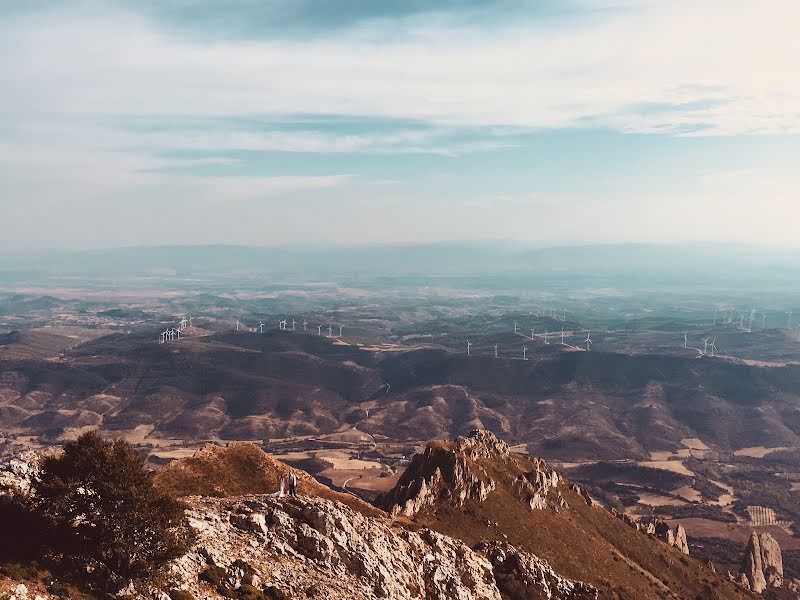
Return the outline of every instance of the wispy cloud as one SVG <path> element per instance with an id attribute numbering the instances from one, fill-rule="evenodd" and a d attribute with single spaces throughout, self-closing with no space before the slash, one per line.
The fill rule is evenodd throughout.
<path id="1" fill-rule="evenodd" d="M 694 211 L 727 224 L 725 235 L 750 235 L 750 216 L 724 208 L 724 197 L 761 198 L 773 213 L 794 211 L 797 164 L 787 160 L 765 181 L 743 157 L 725 181 L 696 175 L 701 166 L 666 169 L 612 163 L 604 149 L 589 151 L 574 143 L 575 156 L 554 157 L 563 147 L 525 146 L 532 132 L 614 131 L 691 144 L 714 140 L 724 144 L 758 133 L 792 141 L 800 134 L 800 81 L 795 75 L 800 48 L 800 4 L 794 0 L 565 0 L 531 4 L 509 0 L 500 7 L 478 2 L 437 4 L 436 11 L 416 0 L 401 10 L 370 9 L 364 17 L 355 14 L 319 16 L 310 27 L 292 28 L 285 24 L 314 12 L 305 0 L 299 9 L 284 1 L 258 10 L 249 2 L 238 5 L 235 26 L 215 33 L 213 12 L 230 10 L 218 0 L 203 0 L 196 18 L 183 11 L 181 27 L 155 3 L 117 1 L 112 3 L 38 4 L 20 8 L 0 3 L 0 209 L 19 218 L 36 210 L 78 230 L 106 211 L 124 211 L 131 222 L 149 223 L 154 218 L 179 221 L 195 202 L 207 207 L 209 221 L 227 224 L 179 231 L 188 240 L 238 240 L 246 226 L 212 207 L 266 200 L 270 207 L 256 212 L 293 224 L 317 239 L 360 236 L 387 239 L 490 236 L 558 238 L 648 238 L 650 226 L 665 240 Z M 788 241 L 790 218 L 771 228 Z M 693 238 L 708 234 L 702 223 L 681 234 Z M 443 162 L 460 164 L 460 172 L 435 173 Z M 531 166 L 548 162 L 559 175 L 550 175 Z M 295 232 L 277 227 L 271 234 L 290 240 Z M 708 162 L 711 152 L 692 144 L 700 158 Z M 615 182 L 586 181 L 585 171 Z M 259 241 L 262 230 L 251 227 L 249 241 Z M 257 27 L 243 28 L 246 10 Z M 312 219 L 301 212 L 316 200 Z M 369 168 L 377 181 L 397 184 L 372 186 Z M 594 166 L 600 161 L 608 170 L 600 176 Z"/>
<path id="2" fill-rule="evenodd" d="M 135 14 L 113 13 L 78 19 L 63 13 L 4 20 L 1 72 L 7 86 L 0 107 L 13 114 L 37 112 L 62 115 L 230 115 L 309 112 L 419 118 L 442 124 L 541 127 L 578 126 L 587 120 L 626 130 L 666 131 L 705 126 L 704 132 L 722 135 L 758 132 L 797 132 L 800 128 L 800 84 L 793 75 L 800 46 L 793 27 L 800 19 L 800 5 L 792 0 L 710 0 L 702 3 L 679 0 L 667 3 L 630 2 L 624 11 L 600 11 L 590 18 L 540 22 L 523 17 L 485 29 L 416 17 L 375 23 L 298 41 L 203 42 L 168 37 L 151 21 Z M 648 102 L 674 106 L 673 110 L 641 111 Z M 713 101 L 707 108 L 692 108 L 692 102 Z"/>

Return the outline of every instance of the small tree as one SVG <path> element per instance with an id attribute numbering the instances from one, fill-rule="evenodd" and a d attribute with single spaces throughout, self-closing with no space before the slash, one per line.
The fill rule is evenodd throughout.
<path id="1" fill-rule="evenodd" d="M 183 553 L 189 545 L 190 536 L 182 504 L 157 490 L 153 484 L 153 475 L 131 445 L 122 440 L 106 440 L 95 432 L 89 432 L 64 446 L 63 455 L 43 459 L 39 480 L 35 484 L 35 508 L 50 525 L 54 534 L 53 545 L 55 552 L 77 558 L 87 566 L 94 565 L 99 576 L 116 584 L 128 579 L 151 576 L 166 561 Z"/>

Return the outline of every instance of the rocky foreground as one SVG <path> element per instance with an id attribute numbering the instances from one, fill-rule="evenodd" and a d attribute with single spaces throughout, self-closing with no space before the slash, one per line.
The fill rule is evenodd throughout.
<path id="1" fill-rule="evenodd" d="M 268 493 L 291 467 L 267 457 L 255 446 L 243 444 L 207 448 L 160 471 L 157 484 L 186 500 L 188 523 L 197 536 L 189 552 L 167 564 L 158 583 L 134 582 L 124 590 L 125 597 L 161 600 L 286 599 L 509 600 L 631 598 L 746 598 L 775 588 L 791 594 L 796 582 L 785 582 L 779 546 L 768 534 L 752 535 L 741 573 L 727 578 L 688 556 L 685 531 L 661 521 L 640 523 L 600 507 L 585 491 L 565 480 L 541 460 L 510 453 L 508 446 L 487 431 L 476 431 L 468 436 L 433 442 L 415 458 L 395 488 L 377 501 L 382 511 L 353 497 L 330 490 L 300 471 L 299 497 L 289 497 Z M 35 455 L 29 454 L 0 462 L 0 484 L 7 494 L 29 494 L 29 479 L 36 476 Z M 27 588 L 23 581 L 0 581 L 0 598 L 27 600 L 52 598 L 44 588 Z"/>
<path id="2" fill-rule="evenodd" d="M 195 598 L 218 598 L 245 584 L 290 598 L 334 598 L 351 599 L 388 598 L 401 600 L 428 599 L 498 600 L 508 598 L 590 599 L 599 597 L 591 586 L 559 577 L 545 562 L 508 544 L 492 543 L 475 550 L 456 540 L 426 529 L 415 532 L 392 524 L 390 520 L 366 516 L 340 503 L 320 498 L 273 498 L 262 496 L 247 496 L 234 499 L 191 498 L 190 524 L 198 532 L 198 541 L 190 553 L 171 564 L 168 577 L 172 588 L 187 591 Z"/>

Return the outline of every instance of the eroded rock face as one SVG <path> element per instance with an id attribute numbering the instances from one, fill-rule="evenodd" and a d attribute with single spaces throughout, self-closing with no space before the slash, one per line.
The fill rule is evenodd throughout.
<path id="1" fill-rule="evenodd" d="M 689 550 L 685 528 L 679 524 L 676 528 L 674 532 L 674 546 L 684 554 L 689 555 Z"/>
<path id="2" fill-rule="evenodd" d="M 768 588 L 778 588 L 783 586 L 783 578 L 784 574 L 781 550 L 777 541 L 768 533 L 759 534 L 753 531 L 748 542 L 742 567 L 740 581 L 748 583 L 745 587 L 757 593 L 762 593 Z"/>
<path id="3" fill-rule="evenodd" d="M 468 435 L 457 438 L 454 442 L 431 442 L 421 454 L 416 455 L 394 489 L 376 500 L 376 504 L 395 515 L 413 516 L 425 508 L 443 502 L 461 507 L 467 500 L 484 501 L 495 488 L 496 483 L 478 461 L 489 459 L 499 462 L 511 460 L 509 446 L 487 430 L 475 430 Z M 557 489 L 563 479 L 542 460 L 532 459 L 534 466 L 531 470 L 518 476 L 512 484 L 512 492 L 532 510 L 552 509 L 557 511 L 568 506 L 562 494 Z M 592 502 L 586 494 L 587 502 Z"/>
<path id="4" fill-rule="evenodd" d="M 259 496 L 236 500 L 191 498 L 190 523 L 199 536 L 193 551 L 171 564 L 172 588 L 187 590 L 199 598 L 198 575 L 213 564 L 233 580 L 245 575 L 238 561 L 244 561 L 263 588 L 273 586 L 292 598 L 306 597 L 307 589 L 325 590 L 329 597 L 348 599 L 363 598 L 501 600 L 491 565 L 485 557 L 456 540 L 428 530 L 416 532 L 393 528 L 388 520 L 364 516 L 342 504 L 318 498 L 303 497 L 282 499 Z"/>
<path id="5" fill-rule="evenodd" d="M 427 507 L 443 501 L 460 507 L 468 500 L 483 501 L 495 487 L 495 482 L 473 461 L 488 458 L 502 458 L 509 455 L 508 446 L 486 430 L 475 430 L 469 436 L 457 438 L 452 444 L 430 443 L 423 453 L 416 455 L 394 489 L 379 498 L 376 503 L 393 514 L 412 516 Z"/>
<path id="6" fill-rule="evenodd" d="M 33 480 L 37 477 L 39 472 L 40 454 L 35 451 L 27 450 L 8 456 L 0 457 L 0 496 L 26 496 L 30 494 Z"/>
<path id="7" fill-rule="evenodd" d="M 684 554 L 689 555 L 689 550 L 686 533 L 683 526 L 679 524 L 672 530 L 668 523 L 662 519 L 656 519 L 645 525 L 639 524 L 639 528 L 644 530 L 647 534 L 652 535 L 661 541 L 676 548 Z"/>
<path id="8" fill-rule="evenodd" d="M 494 575 L 500 592 L 510 600 L 535 600 L 542 599 L 565 600 L 594 600 L 600 597 L 598 590 L 587 584 L 563 578 L 554 572 L 548 563 L 531 554 L 519 550 L 509 544 L 502 542 L 490 542 L 481 546 L 477 549 L 485 554 L 494 568 Z"/>
<path id="9" fill-rule="evenodd" d="M 503 598 L 533 600 L 541 598 L 579 600 L 599 598 L 597 591 L 589 585 L 560 577 L 545 561 L 505 543 L 492 542 L 475 550 L 447 536 L 425 529 L 415 532 L 393 526 L 388 518 L 366 516 L 338 502 L 312 497 L 275 498 L 265 495 L 225 499 L 201 497 L 190 498 L 189 520 L 197 535 L 195 546 L 188 554 L 170 563 L 168 589 L 179 589 L 205 599 L 224 597 L 208 592 L 208 586 L 199 582 L 200 575 L 212 571 L 220 581 L 234 589 L 246 584 L 265 590 L 272 588 L 290 598 L 336 598 L 344 600 L 388 598 L 395 600 L 499 600 Z"/>
<path id="10" fill-rule="evenodd" d="M 454 451 L 467 457 L 474 460 L 479 459 L 503 457 L 509 455 L 509 446 L 503 441 L 498 438 L 490 431 L 483 429 L 475 429 L 467 436 L 459 436 L 454 442 Z"/>

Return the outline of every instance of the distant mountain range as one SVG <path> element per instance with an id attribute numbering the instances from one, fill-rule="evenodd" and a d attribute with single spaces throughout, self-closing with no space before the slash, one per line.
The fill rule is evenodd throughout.
<path id="1" fill-rule="evenodd" d="M 570 282 L 638 289 L 662 285 L 689 284 L 735 288 L 768 286 L 780 289 L 795 283 L 800 275 L 800 250 L 713 244 L 656 245 L 652 244 L 610 244 L 543 247 L 506 242 L 483 242 L 333 247 L 166 246 L 122 248 L 92 251 L 0 256 L 0 285 L 8 287 L 20 282 L 43 280 L 54 277 L 127 279 L 136 278 L 212 278 L 229 281 L 268 277 L 274 282 L 353 281 L 372 282 L 411 277 L 411 283 L 434 279 L 441 282 L 481 288 L 526 289 L 534 285 L 529 276 L 537 276 L 536 282 Z"/>

